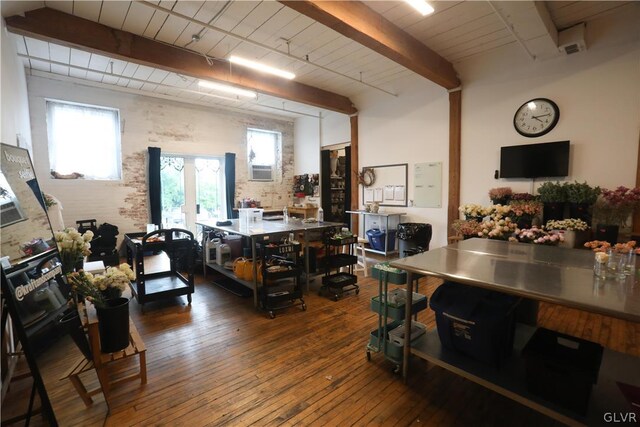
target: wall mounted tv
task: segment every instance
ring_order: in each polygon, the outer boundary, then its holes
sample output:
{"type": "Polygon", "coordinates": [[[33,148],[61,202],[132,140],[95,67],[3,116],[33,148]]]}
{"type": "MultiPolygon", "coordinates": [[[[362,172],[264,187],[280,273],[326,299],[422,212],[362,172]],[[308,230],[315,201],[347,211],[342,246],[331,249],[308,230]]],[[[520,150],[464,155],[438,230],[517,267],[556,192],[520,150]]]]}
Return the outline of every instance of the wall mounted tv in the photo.
{"type": "Polygon", "coordinates": [[[501,147],[500,166],[500,178],[525,178],[548,177],[564,177],[569,175],[569,163],[570,141],[553,142],[501,147]]]}

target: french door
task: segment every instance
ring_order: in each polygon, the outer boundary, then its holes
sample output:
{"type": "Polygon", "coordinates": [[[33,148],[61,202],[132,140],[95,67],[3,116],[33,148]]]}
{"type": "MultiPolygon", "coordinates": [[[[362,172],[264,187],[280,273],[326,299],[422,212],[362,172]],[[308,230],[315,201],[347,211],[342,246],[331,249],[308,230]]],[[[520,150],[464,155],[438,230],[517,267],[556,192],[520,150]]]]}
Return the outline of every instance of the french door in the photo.
{"type": "Polygon", "coordinates": [[[161,159],[162,217],[162,223],[164,228],[182,228],[190,230],[197,235],[196,221],[216,219],[222,219],[226,217],[226,210],[224,188],[224,157],[210,157],[162,154],[161,159]]]}

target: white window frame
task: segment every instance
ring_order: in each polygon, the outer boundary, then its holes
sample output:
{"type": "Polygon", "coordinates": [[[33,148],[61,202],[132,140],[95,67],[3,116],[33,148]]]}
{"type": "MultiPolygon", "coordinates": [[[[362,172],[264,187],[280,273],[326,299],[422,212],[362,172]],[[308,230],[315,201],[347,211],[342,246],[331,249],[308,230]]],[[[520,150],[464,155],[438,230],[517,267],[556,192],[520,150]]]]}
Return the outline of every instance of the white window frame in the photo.
{"type": "Polygon", "coordinates": [[[65,177],[76,172],[83,174],[82,179],[89,180],[122,181],[122,159],[120,113],[118,109],[109,107],[79,103],[55,99],[46,99],[46,113],[48,137],[48,147],[50,170],[56,172],[65,177]],[[69,143],[54,140],[57,137],[53,115],[55,106],[65,106],[76,107],[97,112],[112,114],[113,118],[112,123],[101,131],[96,132],[95,128],[88,128],[80,131],[80,135],[76,133],[68,136],[69,143]],[[96,135],[108,136],[111,131],[115,140],[110,147],[106,147],[102,153],[87,142],[96,141],[96,135]],[[92,175],[91,171],[96,171],[96,162],[104,162],[112,158],[111,170],[99,175],[92,175]],[[62,156],[75,162],[74,167],[59,166],[56,159],[62,156]]]}
{"type": "Polygon", "coordinates": [[[248,180],[258,182],[280,182],[282,175],[282,132],[272,130],[248,127],[246,132],[248,180]],[[274,164],[263,163],[254,163],[251,155],[251,147],[250,140],[252,132],[270,134],[275,137],[274,158],[274,164]],[[253,179],[252,174],[252,167],[254,164],[257,166],[272,166],[272,180],[258,179],[253,179]]]}

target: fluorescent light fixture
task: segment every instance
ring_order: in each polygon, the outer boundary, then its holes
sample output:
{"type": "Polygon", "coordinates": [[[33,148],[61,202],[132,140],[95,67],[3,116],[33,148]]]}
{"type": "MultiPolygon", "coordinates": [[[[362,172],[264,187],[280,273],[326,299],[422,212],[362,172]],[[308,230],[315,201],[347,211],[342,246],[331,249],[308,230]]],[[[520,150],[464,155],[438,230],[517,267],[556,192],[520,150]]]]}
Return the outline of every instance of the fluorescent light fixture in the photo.
{"type": "Polygon", "coordinates": [[[198,85],[205,88],[216,90],[222,92],[241,96],[255,99],[257,97],[257,93],[252,91],[243,89],[228,85],[207,81],[203,80],[199,80],[198,85]]]}
{"type": "Polygon", "coordinates": [[[434,8],[425,1],[423,0],[405,0],[405,2],[412,6],[412,7],[418,11],[421,15],[426,16],[434,12],[434,8]]]}
{"type": "Polygon", "coordinates": [[[229,62],[239,65],[254,69],[255,70],[275,75],[290,80],[295,78],[295,74],[290,72],[286,71],[273,67],[247,59],[234,56],[229,56],[229,62]]]}

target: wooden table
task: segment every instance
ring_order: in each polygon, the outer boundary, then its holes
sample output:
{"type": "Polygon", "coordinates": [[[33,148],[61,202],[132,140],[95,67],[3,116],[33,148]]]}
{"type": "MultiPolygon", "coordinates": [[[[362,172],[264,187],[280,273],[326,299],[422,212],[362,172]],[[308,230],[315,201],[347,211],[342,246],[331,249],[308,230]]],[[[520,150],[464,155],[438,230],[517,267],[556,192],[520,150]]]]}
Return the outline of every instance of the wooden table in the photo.
{"type": "Polygon", "coordinates": [[[288,214],[291,216],[296,216],[301,215],[303,219],[312,218],[317,218],[318,211],[318,207],[287,207],[288,214]]]}
{"type": "MultiPolygon", "coordinates": [[[[414,274],[423,274],[531,299],[570,307],[640,323],[640,286],[635,275],[623,281],[612,279],[602,280],[594,277],[592,270],[594,255],[591,251],[480,239],[469,239],[455,244],[391,262],[390,265],[407,271],[407,297],[405,320],[405,336],[409,336],[411,321],[410,311],[414,274]]],[[[593,388],[588,414],[583,417],[529,393],[524,382],[524,362],[519,353],[536,329],[529,326],[517,325],[513,356],[499,371],[442,347],[436,331],[431,331],[412,343],[405,339],[403,363],[403,378],[407,379],[409,356],[412,354],[453,372],[569,425],[601,424],[605,412],[630,412],[630,408],[617,386],[617,381],[640,387],[640,358],[605,349],[597,384],[593,388]]]]}

